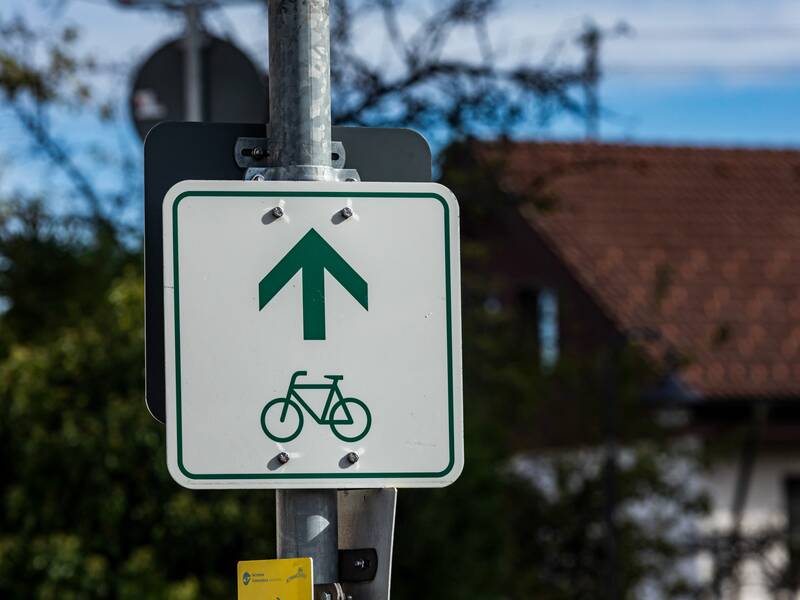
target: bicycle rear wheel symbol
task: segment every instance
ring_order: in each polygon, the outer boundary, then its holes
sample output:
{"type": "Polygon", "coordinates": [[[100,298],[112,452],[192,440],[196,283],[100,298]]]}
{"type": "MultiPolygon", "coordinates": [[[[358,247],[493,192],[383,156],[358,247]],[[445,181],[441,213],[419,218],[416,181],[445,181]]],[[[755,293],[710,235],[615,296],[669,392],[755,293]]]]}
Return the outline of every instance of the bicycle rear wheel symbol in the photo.
{"type": "Polygon", "coordinates": [[[298,377],[307,375],[307,371],[296,371],[292,376],[286,396],[273,399],[264,406],[261,413],[261,427],[267,437],[277,442],[289,442],[301,434],[304,424],[303,408],[319,425],[329,425],[334,435],[341,440],[354,443],[367,435],[371,426],[372,416],[365,403],[354,397],[345,398],[339,389],[339,383],[344,377],[340,375],[324,375],[331,383],[315,384],[297,384],[298,377]],[[321,415],[317,415],[301,396],[298,390],[328,390],[328,395],[321,415]]]}

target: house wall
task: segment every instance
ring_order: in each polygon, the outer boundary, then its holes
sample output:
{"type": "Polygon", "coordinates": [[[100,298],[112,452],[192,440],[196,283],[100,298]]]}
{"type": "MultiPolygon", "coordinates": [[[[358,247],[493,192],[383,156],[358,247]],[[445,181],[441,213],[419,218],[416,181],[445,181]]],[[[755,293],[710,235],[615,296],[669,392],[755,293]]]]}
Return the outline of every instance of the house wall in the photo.
{"type": "MultiPolygon", "coordinates": [[[[741,533],[752,541],[769,538],[775,542],[763,545],[753,544],[749,555],[744,555],[738,573],[738,582],[730,582],[724,589],[724,597],[742,600],[771,600],[775,598],[795,598],[795,595],[776,595],[770,588],[770,582],[786,566],[787,558],[783,542],[773,534],[784,531],[787,523],[787,509],[785,485],[786,478],[800,476],[800,451],[762,449],[755,460],[741,522],[741,533]]],[[[708,474],[705,486],[712,503],[711,513],[701,527],[705,534],[727,536],[731,532],[734,519],[732,507],[739,474],[740,456],[728,456],[714,461],[708,474]]],[[[711,582],[713,578],[714,562],[710,553],[705,553],[698,562],[698,575],[701,581],[711,582]]]]}

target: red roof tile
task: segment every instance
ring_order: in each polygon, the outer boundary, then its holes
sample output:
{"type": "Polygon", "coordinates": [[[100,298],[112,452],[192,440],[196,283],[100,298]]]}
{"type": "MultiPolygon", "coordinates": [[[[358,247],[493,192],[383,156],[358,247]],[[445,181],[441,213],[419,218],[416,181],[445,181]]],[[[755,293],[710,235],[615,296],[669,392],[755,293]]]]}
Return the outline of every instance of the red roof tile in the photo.
{"type": "Polygon", "coordinates": [[[592,144],[521,143],[512,145],[505,157],[504,183],[517,193],[547,194],[554,206],[546,211],[530,202],[521,211],[605,311],[624,330],[641,327],[654,328],[691,362],[682,372],[683,380],[706,396],[800,396],[800,151],[783,151],[592,144]]]}

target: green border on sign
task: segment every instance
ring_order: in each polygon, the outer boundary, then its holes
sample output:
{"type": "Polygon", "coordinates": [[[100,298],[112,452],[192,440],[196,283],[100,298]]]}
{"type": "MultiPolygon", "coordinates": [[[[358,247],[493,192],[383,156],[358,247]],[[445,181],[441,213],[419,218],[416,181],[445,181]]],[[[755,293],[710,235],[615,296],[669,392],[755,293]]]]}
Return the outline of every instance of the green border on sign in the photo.
{"type": "Polygon", "coordinates": [[[455,442],[454,419],[451,294],[450,249],[449,206],[441,195],[434,193],[372,192],[247,192],[199,191],[181,193],[175,200],[172,207],[173,225],[174,312],[175,334],[176,415],[177,443],[177,460],[180,471],[188,478],[196,480],[211,479],[327,479],[414,478],[437,478],[445,476],[453,469],[455,462],[455,442]],[[361,472],[309,473],[274,474],[270,473],[248,474],[195,474],[188,471],[183,465],[180,347],[179,275],[178,240],[178,206],[183,199],[189,197],[226,197],[331,197],[410,198],[430,198],[439,200],[444,210],[445,267],[446,283],[446,316],[448,381],[449,445],[450,460],[446,468],[438,472],[390,472],[368,473],[361,472]]]}

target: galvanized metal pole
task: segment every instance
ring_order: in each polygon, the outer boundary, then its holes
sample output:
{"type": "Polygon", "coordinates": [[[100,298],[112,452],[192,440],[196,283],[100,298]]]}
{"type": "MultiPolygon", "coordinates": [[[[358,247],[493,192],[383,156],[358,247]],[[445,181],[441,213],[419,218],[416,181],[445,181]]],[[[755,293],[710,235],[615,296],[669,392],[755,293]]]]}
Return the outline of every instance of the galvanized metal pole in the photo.
{"type": "Polygon", "coordinates": [[[202,52],[202,39],[203,33],[201,19],[201,9],[195,2],[189,2],[184,9],[186,31],[184,35],[184,86],[186,95],[185,100],[185,117],[187,121],[203,121],[203,85],[202,52]]]}
{"type": "MultiPolygon", "coordinates": [[[[330,43],[329,0],[271,0],[268,7],[269,25],[270,121],[268,131],[268,164],[274,179],[309,180],[331,179],[330,43]]],[[[276,494],[277,549],[279,558],[309,557],[313,559],[315,584],[330,584],[338,581],[338,536],[337,495],[335,490],[278,490],[276,494]]]]}
{"type": "Polygon", "coordinates": [[[337,494],[336,490],[276,490],[277,553],[279,558],[308,557],[313,558],[314,580],[315,584],[328,584],[338,582],[338,537],[337,494]]]}
{"type": "Polygon", "coordinates": [[[270,120],[268,140],[268,163],[282,174],[281,179],[306,180],[325,180],[331,178],[331,124],[329,0],[270,0],[269,5],[269,52],[270,120]]]}

